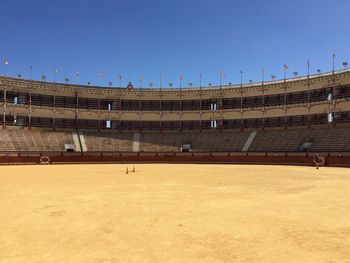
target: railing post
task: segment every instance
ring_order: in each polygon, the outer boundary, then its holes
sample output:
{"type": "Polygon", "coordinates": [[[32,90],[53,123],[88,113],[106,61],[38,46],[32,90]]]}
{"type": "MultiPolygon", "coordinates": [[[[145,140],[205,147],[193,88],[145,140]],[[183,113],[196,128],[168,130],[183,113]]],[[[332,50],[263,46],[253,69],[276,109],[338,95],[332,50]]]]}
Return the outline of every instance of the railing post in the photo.
{"type": "Polygon", "coordinates": [[[3,105],[3,127],[5,130],[6,126],[6,103],[7,105],[6,96],[6,87],[4,83],[5,88],[4,86],[3,105]]]}

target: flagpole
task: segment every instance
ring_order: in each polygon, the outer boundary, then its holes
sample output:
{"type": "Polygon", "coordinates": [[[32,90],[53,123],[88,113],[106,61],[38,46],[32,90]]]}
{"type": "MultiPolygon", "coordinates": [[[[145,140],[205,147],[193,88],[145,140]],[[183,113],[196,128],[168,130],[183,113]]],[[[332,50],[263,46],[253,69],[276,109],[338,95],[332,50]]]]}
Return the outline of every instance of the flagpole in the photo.
{"type": "Polygon", "coordinates": [[[284,66],[284,82],[286,82],[286,70],[288,69],[288,65],[286,63],[284,66]]]}
{"type": "Polygon", "coordinates": [[[30,73],[29,71],[30,75],[29,73],[30,77],[30,80],[32,80],[32,65],[30,65],[30,73]]]}
{"type": "Polygon", "coordinates": [[[7,61],[6,59],[4,62],[4,70],[5,78],[7,75],[7,66],[9,63],[8,59],[7,61]]]}
{"type": "Polygon", "coordinates": [[[310,62],[308,59],[307,68],[307,76],[309,79],[310,73],[310,62]]]}
{"type": "Polygon", "coordinates": [[[56,80],[58,71],[59,70],[55,69],[54,79],[54,83],[56,83],[56,80]]]}
{"type": "Polygon", "coordinates": [[[241,68],[240,75],[240,85],[242,89],[243,81],[243,71],[241,68]]]}
{"type": "Polygon", "coordinates": [[[142,87],[143,75],[141,73],[140,78],[140,90],[142,87]]]}

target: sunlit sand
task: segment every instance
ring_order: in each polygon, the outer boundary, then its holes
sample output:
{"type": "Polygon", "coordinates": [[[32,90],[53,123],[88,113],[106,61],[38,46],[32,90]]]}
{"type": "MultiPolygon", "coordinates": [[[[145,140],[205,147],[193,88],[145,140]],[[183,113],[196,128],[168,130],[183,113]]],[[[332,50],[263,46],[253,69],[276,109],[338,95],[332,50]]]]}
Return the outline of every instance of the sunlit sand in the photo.
{"type": "Polygon", "coordinates": [[[14,166],[0,167],[0,263],[22,262],[212,262],[350,262],[350,170],[342,168],[322,168],[318,170],[312,167],[224,165],[179,165],[153,164],[135,165],[136,173],[132,173],[133,165],[112,165],[30,166],[14,166]],[[127,166],[129,174],[124,174],[127,166]]]}

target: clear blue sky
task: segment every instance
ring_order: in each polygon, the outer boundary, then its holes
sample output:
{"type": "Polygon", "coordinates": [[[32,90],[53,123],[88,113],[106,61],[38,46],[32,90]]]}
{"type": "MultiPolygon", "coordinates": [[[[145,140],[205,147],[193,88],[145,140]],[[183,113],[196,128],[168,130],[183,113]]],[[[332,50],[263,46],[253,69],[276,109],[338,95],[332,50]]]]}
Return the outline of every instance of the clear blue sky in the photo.
{"type": "Polygon", "coordinates": [[[332,53],[336,54],[336,68],[342,68],[341,61],[350,61],[350,33],[349,22],[350,0],[247,0],[241,1],[229,0],[100,0],[10,0],[1,2],[0,47],[0,57],[2,61],[1,76],[4,72],[3,60],[8,59],[7,74],[13,76],[20,73],[28,79],[29,65],[33,65],[33,77],[38,80],[43,73],[49,81],[53,81],[55,68],[60,69],[56,79],[61,82],[68,76],[75,83],[75,72],[80,71],[80,83],[90,82],[95,85],[107,85],[108,80],[119,86],[118,75],[122,74],[124,83],[130,79],[138,87],[140,73],[144,75],[144,87],[150,82],[159,87],[159,75],[164,74],[163,85],[167,86],[170,81],[179,86],[179,73],[184,75],[184,86],[191,81],[197,87],[199,80],[199,73],[203,74],[203,85],[210,83],[219,83],[219,72],[226,72],[223,83],[239,83],[241,67],[244,69],[244,82],[261,80],[261,67],[265,69],[267,81],[273,73],[279,78],[283,78],[283,65],[288,64],[290,77],[295,70],[305,75],[308,58],[310,59],[312,72],[319,68],[323,71],[330,71],[332,67],[332,53]],[[97,76],[100,71],[105,75],[102,80],[97,76]]]}

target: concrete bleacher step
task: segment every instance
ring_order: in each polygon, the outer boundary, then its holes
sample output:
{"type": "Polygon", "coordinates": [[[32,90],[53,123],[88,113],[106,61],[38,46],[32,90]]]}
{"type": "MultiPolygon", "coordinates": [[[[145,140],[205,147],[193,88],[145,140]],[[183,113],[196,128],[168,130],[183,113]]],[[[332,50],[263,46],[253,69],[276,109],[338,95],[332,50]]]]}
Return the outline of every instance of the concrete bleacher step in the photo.
{"type": "Polygon", "coordinates": [[[140,150],[140,137],[141,137],[140,133],[134,133],[133,136],[133,152],[139,152],[140,150]]]}
{"type": "Polygon", "coordinates": [[[83,152],[87,152],[88,150],[87,144],[86,143],[84,134],[82,132],[78,132],[78,135],[80,139],[81,147],[81,151],[83,152]]]}
{"type": "Polygon", "coordinates": [[[255,137],[256,137],[257,131],[252,131],[246,141],[241,151],[243,152],[247,152],[249,149],[255,137]]]}
{"type": "Polygon", "coordinates": [[[75,151],[80,152],[82,151],[80,144],[79,136],[77,132],[75,130],[73,133],[72,131],[72,136],[75,148],[75,151]]]}

